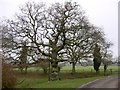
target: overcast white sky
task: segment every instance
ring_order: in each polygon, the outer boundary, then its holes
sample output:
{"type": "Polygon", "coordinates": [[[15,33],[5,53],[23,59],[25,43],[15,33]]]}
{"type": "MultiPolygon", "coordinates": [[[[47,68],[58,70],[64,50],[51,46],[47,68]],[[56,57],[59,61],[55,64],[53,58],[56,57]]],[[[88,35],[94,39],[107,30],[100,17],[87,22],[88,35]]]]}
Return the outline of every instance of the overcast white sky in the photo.
{"type": "MultiPolygon", "coordinates": [[[[111,49],[113,52],[114,57],[118,56],[118,1],[120,0],[71,0],[74,1],[78,2],[81,6],[84,11],[85,9],[86,14],[88,17],[89,21],[97,26],[102,27],[105,33],[108,40],[112,42],[113,42],[114,46],[111,47],[111,49]]],[[[9,18],[14,17],[15,13],[17,13],[19,9],[19,5],[20,6],[26,2],[32,0],[0,0],[0,18],[9,18]]],[[[32,1],[39,2],[46,2],[48,4],[56,2],[63,2],[68,0],[34,0],[32,1]]]]}

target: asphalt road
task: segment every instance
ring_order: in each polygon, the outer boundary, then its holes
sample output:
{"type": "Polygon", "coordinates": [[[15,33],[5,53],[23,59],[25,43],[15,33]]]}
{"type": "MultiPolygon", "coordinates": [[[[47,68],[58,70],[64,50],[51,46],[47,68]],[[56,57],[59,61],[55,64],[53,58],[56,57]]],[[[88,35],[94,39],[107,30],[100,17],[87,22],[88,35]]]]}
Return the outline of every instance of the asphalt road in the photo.
{"type": "Polygon", "coordinates": [[[84,85],[78,88],[77,90],[81,90],[83,88],[117,88],[117,90],[118,90],[120,90],[120,88],[118,89],[118,80],[119,82],[120,80],[120,76],[118,79],[118,76],[110,76],[97,80],[94,81],[84,85]]]}

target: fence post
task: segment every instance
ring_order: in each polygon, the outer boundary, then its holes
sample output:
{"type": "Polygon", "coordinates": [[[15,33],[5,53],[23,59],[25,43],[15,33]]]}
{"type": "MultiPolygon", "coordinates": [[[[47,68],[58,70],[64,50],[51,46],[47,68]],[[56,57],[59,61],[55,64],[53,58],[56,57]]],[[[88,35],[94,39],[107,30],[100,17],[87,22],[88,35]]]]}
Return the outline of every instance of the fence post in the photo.
{"type": "Polygon", "coordinates": [[[110,73],[112,74],[112,69],[110,69],[110,73]]]}
{"type": "Polygon", "coordinates": [[[93,72],[92,68],[91,71],[92,72],[93,72]]]}
{"type": "Polygon", "coordinates": [[[84,68],[83,71],[84,73],[84,68]]]}

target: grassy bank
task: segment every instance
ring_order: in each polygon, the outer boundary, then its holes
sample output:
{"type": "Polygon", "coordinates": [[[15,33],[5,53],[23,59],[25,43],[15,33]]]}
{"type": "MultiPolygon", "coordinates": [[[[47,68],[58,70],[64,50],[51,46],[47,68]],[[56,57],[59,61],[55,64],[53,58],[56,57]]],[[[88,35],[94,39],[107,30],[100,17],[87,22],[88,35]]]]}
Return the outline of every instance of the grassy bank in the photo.
{"type": "Polygon", "coordinates": [[[24,82],[18,85],[16,85],[16,88],[76,88],[88,82],[98,79],[103,77],[104,76],[99,76],[99,77],[85,78],[78,79],[80,78],[76,79],[68,79],[56,81],[50,81],[49,83],[47,79],[30,78],[19,78],[18,81],[19,82],[23,81],[24,82]]]}
{"type": "MultiPolygon", "coordinates": [[[[17,72],[18,81],[17,79],[18,84],[14,87],[19,88],[70,88],[68,89],[72,88],[76,88],[79,87],[84,84],[91,81],[104,77],[103,66],[100,67],[100,71],[101,70],[99,74],[97,73],[93,70],[93,66],[85,66],[87,67],[81,66],[76,66],[76,72],[73,76],[73,74],[71,74],[71,66],[66,66],[61,68],[60,77],[61,80],[57,81],[50,81],[49,83],[48,78],[48,74],[45,74],[43,73],[41,68],[39,67],[32,67],[28,68],[28,73],[26,74],[20,73],[22,72],[17,72]]],[[[114,73],[118,71],[118,66],[109,66],[108,69],[107,75],[112,75],[116,74],[117,73],[114,73]],[[108,71],[112,69],[112,71],[113,69],[112,74],[110,73],[112,72],[108,71]]]]}

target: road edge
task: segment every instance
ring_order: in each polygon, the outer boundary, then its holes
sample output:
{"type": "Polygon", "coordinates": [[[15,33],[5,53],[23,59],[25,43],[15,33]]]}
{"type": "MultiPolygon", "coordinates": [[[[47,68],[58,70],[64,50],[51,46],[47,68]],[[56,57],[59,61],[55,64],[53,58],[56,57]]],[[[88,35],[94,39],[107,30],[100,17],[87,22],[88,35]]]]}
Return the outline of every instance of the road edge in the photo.
{"type": "Polygon", "coordinates": [[[76,90],[82,88],[83,88],[83,87],[95,82],[104,78],[112,77],[110,76],[106,76],[101,78],[100,78],[89,82],[78,87],[76,90]]]}

